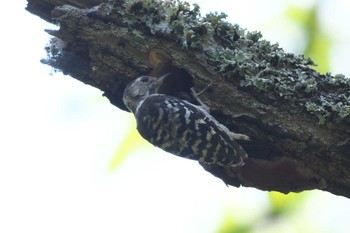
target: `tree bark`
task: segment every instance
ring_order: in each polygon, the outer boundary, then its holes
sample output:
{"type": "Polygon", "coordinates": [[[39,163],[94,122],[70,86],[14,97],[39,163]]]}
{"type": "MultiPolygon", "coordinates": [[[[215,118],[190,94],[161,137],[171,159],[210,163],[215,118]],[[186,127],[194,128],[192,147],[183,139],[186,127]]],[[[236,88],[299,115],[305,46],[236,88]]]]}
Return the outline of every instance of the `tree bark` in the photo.
{"type": "Polygon", "coordinates": [[[225,168],[213,165],[203,166],[207,171],[220,178],[228,185],[255,187],[262,190],[276,190],[284,193],[315,189],[325,190],[334,194],[350,197],[350,81],[342,75],[320,74],[312,68],[313,62],[309,59],[285,52],[275,44],[262,40],[260,32],[247,32],[236,25],[232,25],[224,21],[225,14],[210,14],[200,18],[199,6],[195,5],[191,8],[188,4],[170,1],[140,0],[131,1],[118,0],[101,2],[96,0],[28,0],[27,10],[45,20],[59,25],[59,30],[49,30],[48,33],[54,36],[47,49],[49,56],[43,62],[79,80],[102,90],[111,103],[120,108],[126,110],[122,100],[123,90],[129,81],[141,75],[157,76],[170,72],[171,76],[169,82],[163,89],[164,94],[177,94],[181,92],[194,96],[191,87],[198,91],[213,83],[200,97],[210,109],[212,115],[234,132],[246,134],[252,139],[247,142],[239,142],[249,154],[244,166],[236,168],[225,168]]]}

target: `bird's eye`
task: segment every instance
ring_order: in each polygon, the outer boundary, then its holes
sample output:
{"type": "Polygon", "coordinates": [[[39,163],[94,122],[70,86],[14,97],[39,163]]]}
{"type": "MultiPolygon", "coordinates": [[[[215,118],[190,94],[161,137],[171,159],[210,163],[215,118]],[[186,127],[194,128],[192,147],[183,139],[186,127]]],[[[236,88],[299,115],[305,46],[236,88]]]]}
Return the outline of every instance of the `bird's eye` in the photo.
{"type": "Polygon", "coordinates": [[[142,77],[140,81],[143,82],[144,82],[144,83],[149,81],[149,78],[147,76],[143,76],[145,77],[142,77]]]}

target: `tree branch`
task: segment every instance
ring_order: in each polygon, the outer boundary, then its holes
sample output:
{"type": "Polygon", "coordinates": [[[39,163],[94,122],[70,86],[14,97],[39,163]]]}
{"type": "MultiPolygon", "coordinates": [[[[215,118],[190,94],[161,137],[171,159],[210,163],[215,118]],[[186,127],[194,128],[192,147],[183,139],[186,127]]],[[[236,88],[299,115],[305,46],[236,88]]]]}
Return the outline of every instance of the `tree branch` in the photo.
{"type": "Polygon", "coordinates": [[[125,85],[134,78],[146,74],[157,76],[170,72],[172,77],[168,85],[164,87],[164,93],[169,94],[182,92],[189,93],[190,87],[200,91],[209,84],[214,83],[200,98],[210,107],[212,115],[235,132],[242,133],[250,136],[252,140],[248,142],[240,142],[249,155],[245,165],[239,168],[229,169],[216,166],[208,166],[204,168],[228,184],[236,186],[244,185],[266,190],[275,190],[286,193],[312,189],[326,190],[335,194],[350,197],[350,81],[341,75],[320,74],[312,68],[313,62],[309,59],[285,52],[276,45],[261,39],[260,32],[246,32],[237,25],[232,25],[224,21],[225,14],[210,14],[201,18],[198,5],[191,8],[188,4],[179,2],[147,0],[125,1],[121,0],[107,1],[101,4],[94,0],[28,0],[27,10],[61,27],[56,31],[48,31],[54,38],[47,49],[49,56],[44,62],[72,77],[102,90],[111,103],[122,109],[126,109],[122,101],[122,95],[125,85]]]}

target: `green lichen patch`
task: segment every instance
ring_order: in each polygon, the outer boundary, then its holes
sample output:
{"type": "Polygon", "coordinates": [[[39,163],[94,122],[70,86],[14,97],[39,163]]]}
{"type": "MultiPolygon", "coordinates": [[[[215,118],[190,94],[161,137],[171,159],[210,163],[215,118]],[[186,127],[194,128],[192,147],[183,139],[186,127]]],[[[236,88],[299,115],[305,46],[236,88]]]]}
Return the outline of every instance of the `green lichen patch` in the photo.
{"type": "Polygon", "coordinates": [[[141,1],[126,1],[123,8],[125,9],[128,17],[124,17],[124,22],[130,25],[130,27],[135,27],[141,30],[145,30],[149,33],[154,35],[166,37],[168,39],[174,40],[186,48],[201,48],[201,44],[211,37],[211,29],[200,17],[200,7],[195,3],[192,8],[189,3],[180,1],[165,1],[143,0],[141,1]],[[135,25],[135,17],[140,25],[135,25]]]}

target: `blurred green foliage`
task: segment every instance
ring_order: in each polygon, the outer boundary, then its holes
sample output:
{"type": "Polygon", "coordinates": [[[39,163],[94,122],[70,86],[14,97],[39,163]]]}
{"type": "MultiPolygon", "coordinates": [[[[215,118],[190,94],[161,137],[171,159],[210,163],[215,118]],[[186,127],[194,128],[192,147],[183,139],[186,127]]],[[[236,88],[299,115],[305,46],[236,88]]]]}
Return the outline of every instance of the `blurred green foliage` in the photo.
{"type": "Polygon", "coordinates": [[[130,121],[126,122],[125,123],[129,125],[129,129],[123,140],[117,148],[113,155],[112,159],[109,165],[109,170],[112,171],[116,170],[128,157],[131,154],[132,150],[139,148],[145,148],[145,147],[150,144],[144,140],[140,135],[137,130],[135,121],[132,122],[130,117],[130,121]]]}
{"type": "Polygon", "coordinates": [[[217,229],[217,233],[247,233],[252,232],[254,225],[253,223],[248,225],[249,224],[243,224],[233,221],[234,218],[228,212],[224,218],[222,223],[218,230],[217,229]]]}
{"type": "Polygon", "coordinates": [[[270,207],[270,214],[269,212],[270,217],[278,217],[278,216],[290,214],[298,209],[298,207],[304,203],[308,196],[308,192],[298,193],[291,193],[287,195],[277,192],[269,192],[268,197],[269,195],[270,207]]]}
{"type": "Polygon", "coordinates": [[[289,7],[286,16],[291,20],[298,25],[299,28],[303,31],[305,36],[303,39],[305,43],[304,55],[311,58],[318,66],[314,68],[323,74],[329,71],[329,59],[328,59],[331,47],[332,40],[322,29],[322,25],[320,25],[319,16],[319,6],[317,0],[314,5],[310,9],[306,9],[294,6],[289,7]]]}

